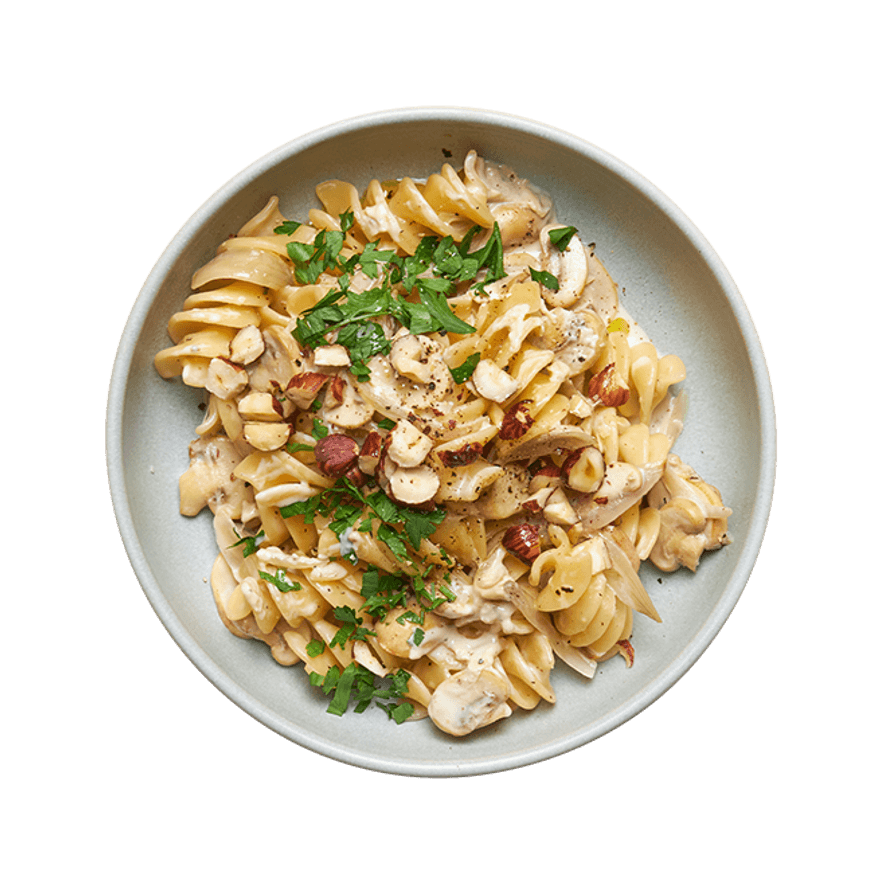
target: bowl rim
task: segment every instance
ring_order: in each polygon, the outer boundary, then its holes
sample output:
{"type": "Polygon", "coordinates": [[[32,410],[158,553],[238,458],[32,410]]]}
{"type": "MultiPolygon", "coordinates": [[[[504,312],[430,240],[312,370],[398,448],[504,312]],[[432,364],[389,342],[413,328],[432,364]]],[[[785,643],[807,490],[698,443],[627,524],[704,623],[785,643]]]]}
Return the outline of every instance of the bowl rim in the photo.
{"type": "Polygon", "coordinates": [[[759,554],[769,519],[775,483],[776,457],[776,419],[768,366],[748,308],[729,272],[704,236],[674,202],[637,171],[594,144],[557,127],[510,113],[458,106],[424,106],[384,110],[351,117],[298,136],[251,163],[212,194],[182,226],[159,257],[135,299],[118,344],[110,378],[105,419],[106,466],[111,500],[118,528],[129,561],[148,602],[178,646],[201,673],[231,701],[274,732],[314,752],[353,766],[392,774],[440,777],[467,776],[508,770],[552,758],[601,737],[640,713],[680,680],[713,641],[740,598],[759,554]],[[524,753],[463,763],[453,758],[447,762],[386,759],[360,754],[356,748],[339,746],[299,730],[290,730],[282,719],[234,682],[191,636],[173,610],[154,576],[136,529],[125,487],[122,441],[126,388],[140,329],[167,272],[181,254],[192,234],[224,203],[273,166],[327,140],[363,130],[392,124],[431,121],[473,123],[515,130],[559,144],[600,165],[630,185],[670,219],[702,257],[722,289],[733,312],[749,356],[758,397],[760,472],[749,529],[741,540],[743,551],[720,599],[696,635],[674,661],[646,688],[595,724],[524,753]]]}

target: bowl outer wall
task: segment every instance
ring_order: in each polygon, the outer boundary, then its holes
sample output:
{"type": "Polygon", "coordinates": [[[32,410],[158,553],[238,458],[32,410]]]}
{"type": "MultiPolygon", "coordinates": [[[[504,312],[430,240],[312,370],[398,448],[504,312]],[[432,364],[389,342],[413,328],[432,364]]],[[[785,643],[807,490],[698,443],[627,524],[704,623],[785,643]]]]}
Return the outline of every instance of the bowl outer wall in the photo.
{"type": "Polygon", "coordinates": [[[643,710],[685,673],[717,634],[741,594],[756,559],[769,515],[775,471],[775,422],[769,377],[758,337],[742,297],[717,255],[681,211],[642,176],[600,149],[566,133],[528,120],[480,110],[421,108],[362,116],[300,137],[251,165],[214,194],[188,221],[161,256],[137,298],[121,338],[111,380],[107,414],[107,457],[111,494],[124,546],[147,598],[169,632],[196,667],[230,699],[265,725],[300,745],[337,760],[383,772],[425,776],[461,776],[505,770],[555,756],[603,735],[643,710]],[[620,284],[622,303],[641,323],[661,351],[679,354],[687,366],[688,419],[675,451],[718,488],[734,513],[730,521],[733,545],[705,556],[696,574],[642,572],[664,624],[637,619],[633,638],[637,663],[627,670],[619,659],[604,664],[589,684],[559,664],[553,676],[558,699],[460,740],[451,740],[428,723],[394,726],[378,710],[339,718],[326,714],[324,697],[308,684],[301,668],[279,667],[261,643],[233,638],[218,619],[207,580],[216,551],[208,512],[188,521],[178,514],[177,479],[187,464],[187,446],[200,419],[201,392],[159,378],[152,366],[154,352],[167,345],[166,322],[188,293],[192,271],[212,257],[217,245],[277,194],[286,217],[305,219],[318,183],[333,176],[363,187],[373,178],[424,177],[446,161],[457,165],[471,148],[523,175],[553,197],[560,222],[575,224],[620,284]]]}

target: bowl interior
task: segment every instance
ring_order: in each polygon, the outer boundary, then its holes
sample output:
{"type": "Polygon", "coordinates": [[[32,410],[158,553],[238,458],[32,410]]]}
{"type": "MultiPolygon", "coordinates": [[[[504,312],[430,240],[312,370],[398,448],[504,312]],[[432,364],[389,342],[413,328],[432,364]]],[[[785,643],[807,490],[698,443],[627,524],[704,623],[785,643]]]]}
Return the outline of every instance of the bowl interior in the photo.
{"type": "Polygon", "coordinates": [[[774,465],[774,419],[766,368],[754,328],[735,286],[714,252],[673,204],[635,172],[583,141],[528,121],[476,111],[426,110],[389,113],[345,123],[293,141],[251,166],[222,188],[191,218],[158,261],[135,304],[120,345],[108,402],[108,468],[120,531],[137,575],[152,605],[183,651],[219,689],[260,721],[299,744],[339,760],[386,772],[425,775],[463,775],[507,769],[550,757],[602,735],[642,710],[680,677],[705,649],[733,608],[754,563],[769,511],[774,465]],[[158,377],[151,364],[155,352],[167,344],[166,321],[188,295],[191,273],[212,256],[217,245],[276,194],[287,217],[304,219],[315,204],[314,185],[334,176],[364,187],[372,177],[425,176],[447,162],[458,166],[469,148],[510,167],[553,196],[560,221],[577,226],[584,241],[592,242],[622,290],[622,303],[647,331],[662,353],[677,353],[688,367],[689,414],[675,451],[720,491],[734,513],[730,520],[732,545],[704,556],[697,573],[663,574],[646,565],[643,578],[665,623],[636,620],[633,637],[637,661],[627,670],[619,657],[602,665],[590,683],[557,664],[554,676],[558,703],[515,716],[462,740],[452,740],[427,722],[396,726],[379,709],[340,718],[326,714],[324,696],[310,686],[302,669],[277,666],[263,644],[234,638],[217,617],[207,580],[216,551],[209,513],[188,520],[178,514],[177,478],[187,465],[187,447],[201,418],[201,392],[158,377]]]}

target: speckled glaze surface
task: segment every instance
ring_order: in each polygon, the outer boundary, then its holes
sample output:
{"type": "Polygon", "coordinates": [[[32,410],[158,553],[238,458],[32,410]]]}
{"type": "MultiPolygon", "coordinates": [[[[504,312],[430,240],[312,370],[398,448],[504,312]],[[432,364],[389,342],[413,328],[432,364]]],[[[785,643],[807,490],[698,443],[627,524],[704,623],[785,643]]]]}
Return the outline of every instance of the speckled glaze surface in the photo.
{"type": "Polygon", "coordinates": [[[300,137],[252,164],[220,189],[190,218],[159,259],[136,300],[120,341],[110,385],[106,423],[108,474],[120,533],[135,573],[154,610],[184,653],[217,688],[253,717],[295,743],[339,761],[382,772],[422,776],[463,776],[506,770],[543,760],[583,745],[626,722],[657,699],[693,665],[723,625],[744,588],[759,551],[770,510],[775,470],[775,423],[770,382],[759,340],[741,295],[710,244],[672,202],[636,172],[598,148],[567,133],[529,120],[485,111],[454,108],[414,108],[359,117],[300,137]],[[697,572],[662,574],[645,567],[643,577],[664,623],[637,619],[633,635],[637,661],[629,670],[619,658],[604,664],[589,683],[558,663],[554,675],[558,703],[523,712],[462,740],[451,739],[426,722],[394,725],[378,710],[340,718],[326,714],[326,701],[298,667],[279,667],[263,644],[234,638],[217,617],[207,579],[216,552],[209,513],[188,520],[178,514],[177,478],[187,465],[187,447],[200,420],[201,391],[159,378],[151,364],[156,351],[167,344],[166,321],[188,294],[192,272],[212,256],[217,245],[277,194],[286,217],[304,217],[315,204],[314,185],[333,176],[364,186],[373,178],[424,177],[445,162],[460,163],[469,148],[510,167],[553,196],[560,221],[577,227],[625,291],[621,299],[662,352],[678,353],[687,366],[688,418],[675,451],[720,491],[734,513],[729,522],[733,544],[704,558],[697,572]]]}

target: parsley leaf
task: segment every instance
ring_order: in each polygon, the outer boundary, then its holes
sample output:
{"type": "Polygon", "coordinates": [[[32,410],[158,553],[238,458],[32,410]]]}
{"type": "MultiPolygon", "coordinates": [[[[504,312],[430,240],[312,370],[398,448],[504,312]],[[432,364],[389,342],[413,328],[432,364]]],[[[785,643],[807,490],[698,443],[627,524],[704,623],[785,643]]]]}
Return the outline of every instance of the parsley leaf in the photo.
{"type": "Polygon", "coordinates": [[[481,358],[481,352],[474,352],[460,365],[454,368],[450,368],[450,372],[454,380],[457,384],[461,384],[468,380],[472,375],[481,358]]]}
{"type": "Polygon", "coordinates": [[[262,539],[265,535],[264,531],[260,530],[256,535],[250,536],[240,537],[237,531],[233,530],[236,537],[240,538],[227,549],[242,546],[242,552],[244,559],[255,553],[262,539]]]}
{"type": "Polygon", "coordinates": [[[367,635],[375,635],[375,632],[362,626],[363,618],[357,616],[355,610],[348,606],[341,606],[334,609],[334,617],[342,624],[329,645],[331,648],[335,646],[343,647],[349,640],[356,641],[366,641],[367,635]]]}
{"type": "Polygon", "coordinates": [[[296,221],[286,220],[272,230],[277,234],[290,235],[296,232],[296,231],[302,224],[296,221]]]}
{"type": "Polygon", "coordinates": [[[531,267],[529,269],[532,279],[548,289],[556,291],[559,290],[559,281],[557,277],[551,273],[548,272],[538,271],[531,267]]]}
{"type": "Polygon", "coordinates": [[[548,238],[556,247],[560,251],[565,251],[568,247],[572,239],[577,232],[576,228],[572,226],[567,226],[554,229],[548,232],[548,238]]]}
{"type": "Polygon", "coordinates": [[[274,585],[279,591],[283,593],[302,590],[302,585],[297,582],[288,581],[285,571],[278,570],[275,575],[262,571],[258,572],[259,577],[263,580],[274,585]]]}
{"type": "Polygon", "coordinates": [[[426,308],[436,325],[435,329],[442,332],[450,332],[458,334],[470,334],[476,332],[475,328],[453,314],[446,298],[436,287],[420,280],[417,284],[419,299],[422,305],[426,308]]]}

